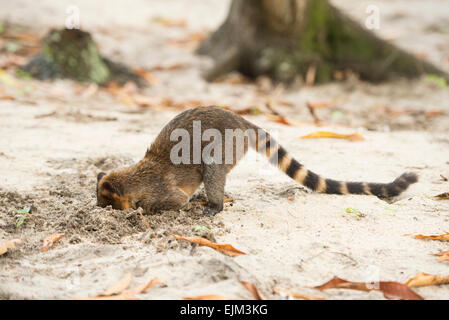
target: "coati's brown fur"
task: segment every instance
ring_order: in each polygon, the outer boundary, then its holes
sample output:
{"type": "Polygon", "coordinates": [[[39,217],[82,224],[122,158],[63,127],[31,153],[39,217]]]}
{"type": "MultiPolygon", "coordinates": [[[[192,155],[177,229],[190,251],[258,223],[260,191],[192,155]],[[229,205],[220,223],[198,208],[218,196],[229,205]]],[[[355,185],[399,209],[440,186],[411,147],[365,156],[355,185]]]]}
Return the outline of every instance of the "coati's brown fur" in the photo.
{"type": "MultiPolygon", "coordinates": [[[[207,164],[201,159],[201,164],[173,164],[170,158],[170,152],[179,141],[170,141],[170,136],[173,130],[179,128],[187,130],[192,138],[193,132],[193,121],[201,121],[201,133],[210,128],[218,129],[223,138],[222,145],[225,146],[225,129],[263,130],[236,114],[218,107],[211,106],[194,108],[180,113],[165,126],[147,151],[145,157],[138,163],[129,167],[106,174],[102,172],[97,176],[97,204],[103,207],[110,205],[116,209],[124,209],[141,207],[147,212],[168,209],[178,209],[185,205],[198,187],[203,182],[208,199],[208,204],[203,213],[207,215],[214,215],[223,209],[224,188],[227,174],[244,154],[250,146],[266,156],[290,177],[306,187],[318,192],[330,194],[357,194],[374,195],[380,197],[389,197],[396,196],[407,189],[409,185],[417,182],[417,175],[413,173],[405,173],[390,183],[344,182],[323,178],[308,170],[301,164],[289,155],[286,150],[264,131],[266,135],[262,140],[258,135],[253,139],[244,139],[244,152],[240,155],[234,151],[232,163],[225,164],[223,151],[223,164],[207,164]]],[[[210,143],[210,141],[201,141],[201,150],[210,143]]],[[[193,143],[191,138],[191,151],[193,148],[193,143]]]]}

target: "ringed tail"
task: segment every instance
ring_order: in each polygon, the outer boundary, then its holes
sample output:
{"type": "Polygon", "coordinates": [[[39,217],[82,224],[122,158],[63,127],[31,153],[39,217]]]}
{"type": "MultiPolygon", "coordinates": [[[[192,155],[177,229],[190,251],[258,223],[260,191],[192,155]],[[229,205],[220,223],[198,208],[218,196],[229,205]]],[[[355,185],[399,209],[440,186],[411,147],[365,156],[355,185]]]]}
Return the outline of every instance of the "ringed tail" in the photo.
{"type": "Polygon", "coordinates": [[[387,198],[397,196],[408,188],[412,184],[418,182],[418,176],[414,173],[407,172],[396,178],[393,182],[387,183],[351,182],[338,181],[331,179],[324,178],[309,170],[289,155],[287,151],[281,146],[267,133],[265,139],[258,138],[252,145],[258,152],[269,158],[270,163],[276,166],[294,180],[312,190],[317,192],[329,194],[350,194],[373,195],[382,198],[387,198]]]}

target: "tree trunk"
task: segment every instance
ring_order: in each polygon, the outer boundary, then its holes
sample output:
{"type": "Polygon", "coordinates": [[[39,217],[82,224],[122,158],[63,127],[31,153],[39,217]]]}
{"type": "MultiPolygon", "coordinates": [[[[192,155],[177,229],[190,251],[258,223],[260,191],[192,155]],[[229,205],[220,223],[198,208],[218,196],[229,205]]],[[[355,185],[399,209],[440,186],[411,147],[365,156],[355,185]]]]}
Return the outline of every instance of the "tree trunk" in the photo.
{"type": "Polygon", "coordinates": [[[252,77],[267,75],[278,81],[289,82],[299,75],[305,77],[310,67],[316,68],[316,82],[323,82],[332,80],[335,71],[350,70],[358,74],[363,80],[378,81],[397,76],[415,77],[427,73],[448,77],[445,73],[431,64],[423,61],[414,56],[379,38],[346,16],[326,0],[233,0],[227,19],[220,28],[201,44],[197,53],[210,56],[215,60],[215,66],[206,75],[207,80],[211,80],[233,70],[237,70],[246,75],[252,77]]]}
{"type": "Polygon", "coordinates": [[[31,59],[31,61],[21,69],[31,74],[34,77],[42,80],[58,78],[67,78],[81,82],[92,82],[101,85],[109,81],[116,81],[120,83],[124,83],[128,81],[133,81],[139,85],[143,85],[144,83],[142,78],[135,74],[125,66],[114,62],[101,56],[97,47],[90,34],[81,30],[73,29],[67,29],[57,30],[53,29],[42,39],[42,49],[40,53],[31,59]]]}

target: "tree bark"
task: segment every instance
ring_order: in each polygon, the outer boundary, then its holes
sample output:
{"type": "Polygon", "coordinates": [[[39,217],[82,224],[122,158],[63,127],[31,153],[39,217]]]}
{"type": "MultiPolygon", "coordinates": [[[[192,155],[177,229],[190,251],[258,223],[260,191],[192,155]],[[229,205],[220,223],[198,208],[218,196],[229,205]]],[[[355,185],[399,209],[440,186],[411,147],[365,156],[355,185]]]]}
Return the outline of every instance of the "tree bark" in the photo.
{"type": "Polygon", "coordinates": [[[363,79],[371,81],[380,81],[396,76],[414,77],[427,73],[447,77],[447,74],[435,66],[418,58],[379,38],[341,12],[326,0],[233,0],[227,19],[211,36],[202,43],[197,52],[201,54],[211,56],[217,63],[205,76],[208,80],[212,80],[232,70],[236,70],[250,77],[256,77],[260,75],[267,75],[278,81],[289,82],[299,75],[305,77],[310,67],[316,68],[316,82],[323,82],[332,80],[335,71],[350,70],[358,74],[363,79]]]}
{"type": "Polygon", "coordinates": [[[41,52],[30,60],[28,64],[21,69],[29,73],[34,77],[42,80],[58,78],[67,78],[81,82],[91,82],[102,85],[110,81],[116,81],[120,83],[124,83],[128,81],[133,81],[140,86],[144,84],[143,79],[134,73],[125,66],[110,60],[101,56],[97,47],[90,34],[81,30],[73,29],[63,29],[59,30],[53,29],[43,38],[41,52]]]}

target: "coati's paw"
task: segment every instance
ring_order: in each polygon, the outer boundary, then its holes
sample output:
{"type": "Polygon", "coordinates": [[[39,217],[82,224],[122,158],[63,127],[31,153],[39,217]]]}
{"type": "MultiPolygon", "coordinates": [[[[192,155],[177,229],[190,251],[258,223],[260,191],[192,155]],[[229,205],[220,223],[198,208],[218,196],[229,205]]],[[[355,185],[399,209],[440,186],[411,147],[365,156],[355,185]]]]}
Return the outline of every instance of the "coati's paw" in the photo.
{"type": "Polygon", "coordinates": [[[219,208],[207,207],[203,209],[202,215],[208,217],[212,217],[216,215],[216,214],[222,210],[222,209],[219,208]]]}

